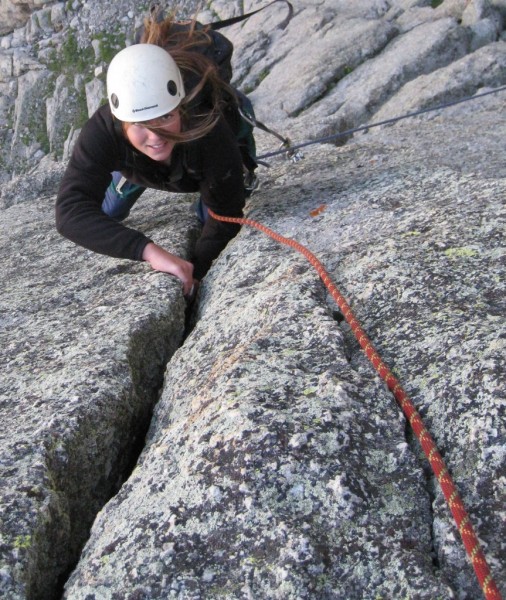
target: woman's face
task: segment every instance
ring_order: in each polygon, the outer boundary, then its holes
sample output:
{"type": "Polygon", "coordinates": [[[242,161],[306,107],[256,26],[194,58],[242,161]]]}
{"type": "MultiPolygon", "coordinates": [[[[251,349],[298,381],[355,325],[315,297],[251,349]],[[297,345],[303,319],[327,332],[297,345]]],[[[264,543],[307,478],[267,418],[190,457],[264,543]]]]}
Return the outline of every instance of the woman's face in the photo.
{"type": "Polygon", "coordinates": [[[176,142],[162,138],[158,133],[147,127],[156,127],[160,132],[173,133],[181,133],[181,118],[180,111],[176,109],[165,115],[148,121],[136,123],[125,123],[125,130],[127,138],[133,147],[153,160],[158,161],[166,161],[170,157],[176,142]]]}

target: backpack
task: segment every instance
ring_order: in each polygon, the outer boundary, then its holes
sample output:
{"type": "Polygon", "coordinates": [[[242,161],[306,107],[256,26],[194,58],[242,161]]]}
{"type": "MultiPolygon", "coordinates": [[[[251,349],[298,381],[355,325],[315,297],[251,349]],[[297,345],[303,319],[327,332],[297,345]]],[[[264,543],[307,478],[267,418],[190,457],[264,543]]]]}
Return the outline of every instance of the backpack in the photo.
{"type": "MultiPolygon", "coordinates": [[[[195,46],[195,50],[203,54],[215,64],[222,79],[230,85],[232,80],[233,72],[231,61],[234,48],[232,42],[218,30],[244,20],[277,2],[283,2],[287,5],[289,12],[287,17],[278,27],[285,28],[293,14],[293,8],[289,0],[273,0],[268,4],[254,11],[239,16],[224,20],[216,21],[206,25],[196,21],[193,26],[198,30],[205,31],[210,39],[210,43],[195,46]]],[[[249,187],[248,179],[252,180],[252,186],[255,180],[254,171],[258,165],[256,154],[256,146],[253,132],[255,126],[274,135],[286,145],[289,141],[257,120],[252,103],[246,95],[234,87],[238,105],[239,117],[235,133],[246,171],[245,180],[247,191],[249,187]]],[[[193,25],[193,21],[173,22],[170,30],[175,34],[188,32],[193,25]]],[[[151,17],[159,23],[166,18],[165,12],[158,3],[150,8],[151,17]]],[[[135,37],[135,43],[139,43],[142,37],[144,26],[137,30],[135,37]]]]}
{"type": "MultiPolygon", "coordinates": [[[[284,2],[288,8],[288,15],[278,26],[278,28],[284,29],[293,16],[293,5],[287,0],[272,0],[270,3],[258,9],[242,15],[223,20],[215,21],[205,25],[195,20],[195,28],[198,30],[204,30],[211,37],[211,44],[195,48],[215,63],[221,76],[226,82],[230,84],[233,72],[231,62],[233,51],[233,45],[231,41],[218,31],[219,30],[242,21],[278,2],[284,2]]],[[[150,7],[151,18],[159,22],[163,21],[166,17],[164,9],[157,3],[150,7]]],[[[175,22],[172,26],[174,33],[183,32],[187,32],[192,25],[192,21],[185,21],[181,22],[175,22]]],[[[141,39],[144,28],[142,25],[137,31],[135,37],[135,43],[139,43],[141,39]]]]}

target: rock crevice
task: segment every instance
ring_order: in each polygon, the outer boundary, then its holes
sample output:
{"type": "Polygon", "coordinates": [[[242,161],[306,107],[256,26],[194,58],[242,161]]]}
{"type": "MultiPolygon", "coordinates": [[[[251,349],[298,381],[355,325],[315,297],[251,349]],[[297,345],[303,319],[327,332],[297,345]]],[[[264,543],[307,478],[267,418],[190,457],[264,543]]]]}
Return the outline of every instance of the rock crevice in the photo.
{"type": "MultiPolygon", "coordinates": [[[[78,125],[76,109],[99,105],[107,54],[124,46],[141,17],[134,2],[88,2],[58,3],[0,39],[1,206],[0,405],[2,428],[0,501],[0,593],[13,600],[31,600],[56,596],[97,511],[91,535],[63,593],[71,600],[202,598],[346,599],[411,597],[474,600],[482,594],[450,515],[395,402],[361,352],[316,275],[302,257],[247,228],[226,248],[202,283],[193,329],[185,339],[185,305],[178,281],[139,265],[94,255],[63,240],[53,228],[55,192],[78,125]],[[140,458],[117,494],[103,506],[116,489],[154,403],[165,362],[172,357],[140,458]],[[35,102],[48,102],[58,130],[31,129],[30,114],[35,102]],[[27,85],[41,75],[58,83],[57,92],[43,99],[27,85]],[[118,23],[114,36],[103,24],[118,23]],[[49,139],[56,154],[44,153],[49,139]]],[[[446,461],[476,529],[500,589],[506,592],[504,508],[504,340],[505,256],[502,242],[505,222],[504,91],[356,135],[343,146],[309,145],[298,164],[274,158],[269,169],[259,168],[261,187],[247,203],[247,215],[302,243],[318,256],[352,307],[379,353],[406,388],[446,461]]],[[[260,119],[299,142],[358,125],[505,86],[504,1],[445,0],[434,10],[425,0],[361,2],[300,2],[291,24],[283,31],[272,26],[285,11],[263,12],[226,32],[234,40],[236,80],[255,87],[252,97],[260,119]]],[[[176,254],[189,257],[199,229],[189,198],[146,191],[126,222],[176,254]]],[[[202,21],[238,13],[240,4],[214,0],[202,21]]],[[[273,149],[272,137],[257,131],[259,154],[273,149]]]]}

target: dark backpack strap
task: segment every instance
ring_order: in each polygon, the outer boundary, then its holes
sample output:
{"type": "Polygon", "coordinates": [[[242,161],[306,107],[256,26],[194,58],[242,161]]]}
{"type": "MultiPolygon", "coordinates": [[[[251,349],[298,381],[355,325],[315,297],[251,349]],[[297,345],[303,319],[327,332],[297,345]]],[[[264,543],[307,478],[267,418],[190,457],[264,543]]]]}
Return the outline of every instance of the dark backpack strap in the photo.
{"type": "Polygon", "coordinates": [[[210,23],[208,27],[213,30],[217,30],[231,25],[240,22],[278,2],[283,2],[287,5],[289,13],[283,22],[278,25],[278,28],[283,29],[287,26],[293,15],[293,7],[291,3],[287,0],[273,0],[268,4],[254,11],[235,17],[210,23]]]}

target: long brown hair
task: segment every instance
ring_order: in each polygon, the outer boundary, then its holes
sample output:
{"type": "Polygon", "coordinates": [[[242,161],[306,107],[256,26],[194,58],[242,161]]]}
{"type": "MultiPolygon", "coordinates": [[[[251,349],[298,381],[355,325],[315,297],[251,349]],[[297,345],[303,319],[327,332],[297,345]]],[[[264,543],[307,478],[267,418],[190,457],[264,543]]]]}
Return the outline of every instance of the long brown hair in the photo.
{"type": "Polygon", "coordinates": [[[181,71],[185,85],[185,96],[178,107],[181,114],[183,129],[180,133],[166,133],[158,127],[151,128],[161,137],[178,142],[190,141],[203,137],[212,130],[221,116],[223,107],[228,102],[237,100],[234,89],[220,77],[216,64],[198,50],[210,45],[212,41],[205,27],[197,27],[196,19],[185,22],[177,22],[173,14],[160,21],[158,11],[154,10],[144,21],[144,29],[139,43],[157,44],[167,50],[175,61],[181,71]]]}

